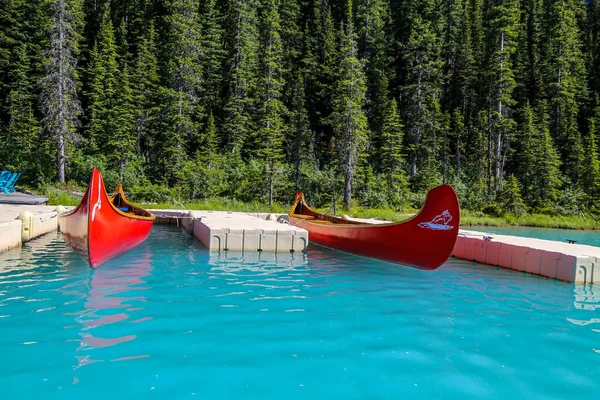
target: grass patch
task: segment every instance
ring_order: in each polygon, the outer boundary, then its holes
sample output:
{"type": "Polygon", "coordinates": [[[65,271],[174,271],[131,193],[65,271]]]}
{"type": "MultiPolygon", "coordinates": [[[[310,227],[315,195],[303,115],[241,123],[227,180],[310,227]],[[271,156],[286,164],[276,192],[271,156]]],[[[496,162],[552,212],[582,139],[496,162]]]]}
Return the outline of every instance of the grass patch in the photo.
{"type": "MultiPolygon", "coordinates": [[[[518,216],[511,214],[506,214],[500,217],[489,216],[482,213],[465,210],[461,210],[461,226],[489,226],[498,227],[521,226],[585,230],[600,230],[600,217],[584,216],[555,216],[539,214],[529,214],[518,216]]],[[[291,205],[274,204],[271,209],[267,204],[258,201],[246,202],[233,199],[219,198],[207,199],[181,202],[176,200],[165,202],[148,204],[141,202],[131,201],[136,205],[150,210],[155,209],[174,209],[263,213],[270,212],[284,214],[288,212],[291,205]]],[[[340,216],[345,215],[356,218],[371,218],[394,222],[400,222],[413,216],[419,210],[408,210],[398,211],[390,209],[362,208],[355,206],[347,210],[342,207],[338,208],[336,214],[340,216]]],[[[59,187],[47,186],[38,190],[39,194],[48,197],[47,205],[77,206],[82,198],[71,194],[75,192],[81,192],[86,190],[72,186],[59,187]]],[[[333,214],[333,207],[323,207],[316,210],[328,214],[333,214]]]]}
{"type": "Polygon", "coordinates": [[[47,205],[76,206],[81,202],[81,197],[76,196],[67,191],[56,188],[49,187],[41,191],[40,194],[41,195],[49,198],[47,205]]]}
{"type": "Polygon", "coordinates": [[[462,211],[461,216],[461,226],[492,226],[496,227],[523,226],[547,228],[572,229],[581,230],[596,230],[600,229],[600,222],[596,217],[586,216],[554,216],[539,214],[529,214],[518,216],[511,214],[506,214],[501,217],[493,217],[467,211],[462,211]]]}

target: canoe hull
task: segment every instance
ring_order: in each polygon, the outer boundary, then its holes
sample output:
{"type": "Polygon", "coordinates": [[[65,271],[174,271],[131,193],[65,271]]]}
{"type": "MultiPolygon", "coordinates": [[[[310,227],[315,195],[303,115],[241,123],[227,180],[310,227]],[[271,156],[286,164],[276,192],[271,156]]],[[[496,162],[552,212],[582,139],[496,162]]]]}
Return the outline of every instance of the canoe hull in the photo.
{"type": "Polygon", "coordinates": [[[149,236],[155,218],[131,216],[119,211],[110,201],[105,189],[100,172],[94,167],[88,188],[79,206],[71,212],[61,215],[59,219],[60,229],[68,244],[84,258],[93,269],[102,264],[128,251],[142,242],[149,236]]]}
{"type": "Polygon", "coordinates": [[[460,209],[458,199],[453,188],[448,185],[443,185],[431,190],[421,211],[410,220],[398,223],[345,225],[341,224],[324,224],[295,217],[292,211],[289,216],[291,224],[306,229],[309,233],[309,240],[314,243],[331,248],[351,253],[422,269],[432,270],[437,268],[447,260],[453,250],[458,233],[460,220],[460,209]]]}

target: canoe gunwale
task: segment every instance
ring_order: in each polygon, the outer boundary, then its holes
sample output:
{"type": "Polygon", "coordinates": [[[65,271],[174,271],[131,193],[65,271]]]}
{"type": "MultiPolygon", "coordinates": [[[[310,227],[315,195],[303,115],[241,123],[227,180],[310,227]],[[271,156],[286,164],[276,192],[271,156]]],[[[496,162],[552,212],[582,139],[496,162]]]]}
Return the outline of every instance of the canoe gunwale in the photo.
{"type": "Polygon", "coordinates": [[[418,213],[405,220],[396,222],[372,223],[349,220],[339,217],[319,212],[311,208],[305,201],[304,194],[300,191],[298,191],[294,204],[287,216],[299,219],[302,223],[313,224],[319,226],[325,226],[335,228],[364,228],[387,227],[395,226],[409,223],[414,219],[418,218],[424,207],[420,209],[418,213]],[[304,209],[305,207],[311,214],[300,213],[302,214],[297,214],[294,212],[300,203],[304,209]],[[323,216],[323,219],[321,219],[315,215],[323,216]]]}
{"type": "Polygon", "coordinates": [[[124,217],[139,220],[153,221],[156,218],[153,214],[141,207],[134,205],[128,201],[123,190],[121,183],[119,183],[116,188],[113,194],[109,198],[109,202],[113,210],[118,214],[124,217]],[[118,195],[121,195],[122,203],[135,210],[139,210],[148,215],[140,215],[133,213],[129,212],[125,212],[117,208],[113,203],[114,198],[118,195]]]}
{"type": "Polygon", "coordinates": [[[444,184],[430,190],[421,209],[412,217],[404,221],[383,223],[373,223],[349,220],[317,212],[308,206],[301,191],[297,190],[294,203],[288,214],[290,224],[307,229],[311,242],[329,248],[371,258],[426,270],[436,269],[448,259],[456,243],[460,222],[460,205],[455,190],[450,185],[444,184]]]}
{"type": "Polygon", "coordinates": [[[145,240],[149,234],[156,217],[148,211],[140,207],[135,206],[128,202],[120,183],[111,197],[107,193],[100,172],[94,167],[90,179],[90,183],[79,205],[72,210],[59,216],[59,224],[68,244],[84,258],[92,268],[96,268],[105,262],[120,255],[145,240]],[[119,204],[129,207],[132,211],[121,211],[112,203],[116,196],[120,196],[119,204]],[[115,234],[111,233],[113,227],[117,227],[115,234]],[[136,215],[136,211],[146,215],[136,215]],[[106,207],[106,203],[110,203],[110,207],[106,207]]]}

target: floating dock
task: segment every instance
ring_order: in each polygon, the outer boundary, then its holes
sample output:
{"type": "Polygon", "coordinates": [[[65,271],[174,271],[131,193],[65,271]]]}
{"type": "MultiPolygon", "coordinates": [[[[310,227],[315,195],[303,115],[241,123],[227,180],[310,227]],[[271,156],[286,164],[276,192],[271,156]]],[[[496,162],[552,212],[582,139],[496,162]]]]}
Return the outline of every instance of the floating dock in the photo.
{"type": "Polygon", "coordinates": [[[600,248],[592,246],[538,239],[502,235],[464,230],[460,230],[454,250],[452,254],[455,258],[542,276],[563,281],[581,284],[600,283],[600,248]]]}
{"type": "Polygon", "coordinates": [[[0,204],[0,252],[13,248],[21,246],[23,242],[26,242],[36,237],[58,229],[58,213],[63,212],[66,208],[58,206],[32,205],[0,204]]]}
{"type": "Polygon", "coordinates": [[[291,252],[306,251],[309,239],[307,230],[284,223],[277,222],[275,214],[254,214],[212,211],[185,211],[163,210],[150,210],[157,218],[157,223],[177,224],[193,235],[210,251],[221,251],[225,250],[259,252],[291,252]]]}
{"type": "MultiPolygon", "coordinates": [[[[253,252],[305,252],[308,244],[308,232],[301,228],[277,222],[274,214],[209,211],[169,210],[148,209],[156,216],[155,224],[168,224],[177,225],[196,237],[208,250],[217,252],[227,250],[253,252]]],[[[19,246],[36,237],[58,229],[58,214],[73,207],[33,205],[8,205],[0,204],[0,252],[19,246]]]]}
{"type": "MultiPolygon", "coordinates": [[[[545,240],[493,234],[466,230],[460,230],[452,255],[456,258],[579,284],[600,283],[600,247],[545,240]]],[[[307,248],[309,238],[306,230],[284,223],[277,222],[275,214],[208,211],[172,210],[149,209],[157,217],[155,224],[171,224],[181,227],[201,241],[206,248],[213,252],[230,251],[237,251],[248,254],[266,252],[279,253],[304,252],[307,248]]],[[[32,205],[10,205],[0,204],[0,252],[19,246],[23,243],[41,235],[58,229],[58,215],[71,207],[32,205]]],[[[366,219],[360,221],[372,223],[385,223],[385,221],[366,219]]]]}

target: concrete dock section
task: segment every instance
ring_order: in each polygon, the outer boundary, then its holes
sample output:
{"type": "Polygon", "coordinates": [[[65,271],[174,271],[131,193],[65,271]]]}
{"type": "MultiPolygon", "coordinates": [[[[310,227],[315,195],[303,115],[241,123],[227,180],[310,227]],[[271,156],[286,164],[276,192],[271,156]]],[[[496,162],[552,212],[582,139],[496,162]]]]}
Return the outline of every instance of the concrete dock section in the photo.
{"type": "MultiPolygon", "coordinates": [[[[308,243],[308,234],[306,230],[275,221],[275,216],[265,213],[251,213],[212,211],[167,210],[147,209],[156,216],[155,224],[171,224],[182,228],[202,242],[211,251],[224,251],[222,250],[265,252],[300,252],[306,250],[308,243]]],[[[0,204],[0,251],[20,246],[22,243],[41,235],[58,229],[58,214],[56,206],[32,205],[8,205],[0,204]]],[[[68,207],[64,210],[72,209],[68,207]]]]}
{"type": "Polygon", "coordinates": [[[22,245],[22,243],[49,232],[58,230],[58,217],[57,206],[33,205],[0,204],[0,252],[22,245]]]}
{"type": "Polygon", "coordinates": [[[304,229],[270,220],[257,218],[249,215],[205,212],[200,214],[199,219],[194,224],[193,234],[211,251],[232,250],[278,252],[292,252],[305,251],[308,244],[308,232],[304,229]]]}
{"type": "MultiPolygon", "coordinates": [[[[452,255],[456,258],[579,284],[600,283],[600,247],[471,231],[460,230],[452,255]]],[[[309,239],[307,230],[276,221],[278,214],[182,210],[163,210],[149,209],[156,217],[156,224],[173,224],[194,235],[209,250],[216,253],[225,251],[250,255],[254,253],[290,253],[306,251],[309,239]]],[[[58,230],[58,212],[72,208],[58,208],[54,206],[0,204],[0,252],[12,248],[41,235],[58,230]]],[[[360,221],[372,223],[385,223],[385,221],[368,219],[360,221]]]]}
{"type": "Polygon", "coordinates": [[[157,218],[156,223],[169,224],[176,224],[195,236],[210,251],[223,251],[228,250],[232,251],[269,252],[292,252],[305,251],[307,247],[309,238],[306,230],[288,224],[277,222],[274,215],[270,220],[269,214],[258,214],[235,212],[209,211],[165,210],[150,210],[157,218]]]}
{"type": "Polygon", "coordinates": [[[452,256],[456,258],[542,276],[563,281],[581,284],[600,283],[600,248],[592,246],[566,243],[546,240],[485,233],[465,230],[460,230],[452,256]]]}

